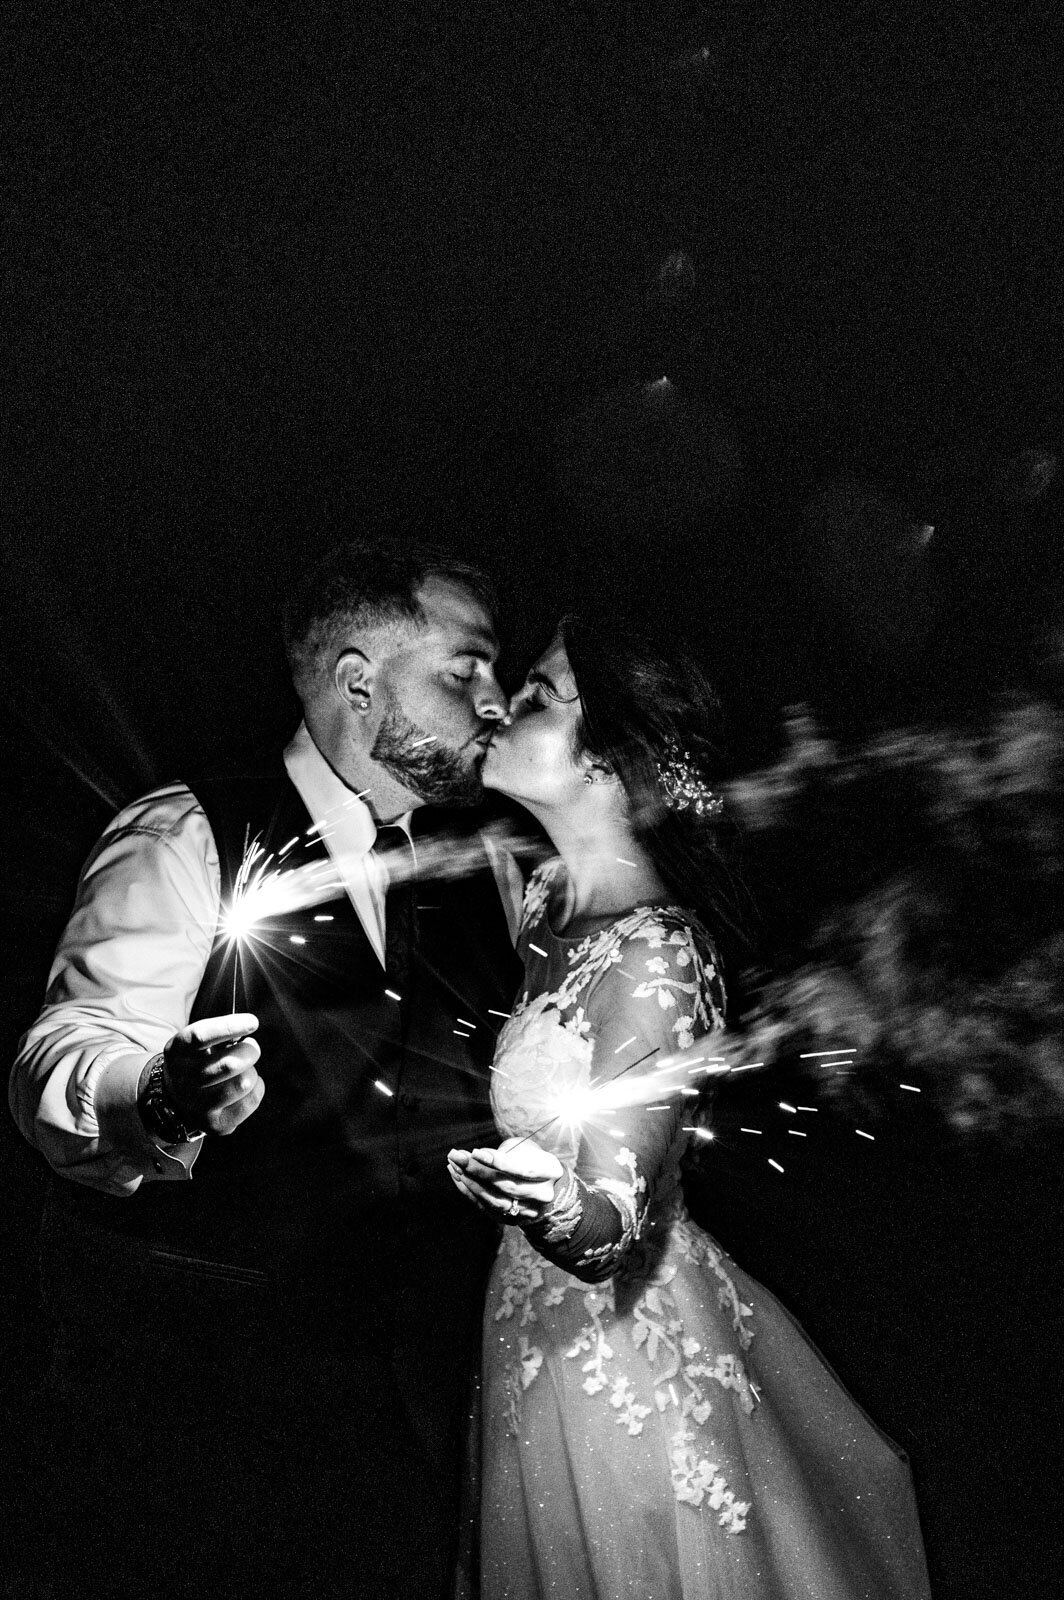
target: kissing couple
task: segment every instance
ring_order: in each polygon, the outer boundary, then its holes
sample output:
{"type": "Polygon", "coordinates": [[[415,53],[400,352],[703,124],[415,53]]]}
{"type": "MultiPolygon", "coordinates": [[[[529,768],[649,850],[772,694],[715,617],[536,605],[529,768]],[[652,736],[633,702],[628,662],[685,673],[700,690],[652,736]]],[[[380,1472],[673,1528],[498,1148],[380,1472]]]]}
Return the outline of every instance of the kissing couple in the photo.
{"type": "Polygon", "coordinates": [[[718,1596],[733,1600],[910,1600],[929,1593],[908,1462],[848,1395],[783,1307],[686,1214],[682,1161],[726,1006],[718,942],[727,877],[714,749],[715,695],[694,663],[612,628],[564,618],[512,697],[499,687],[493,592],[480,572],[433,549],[341,545],[302,580],[286,611],[286,650],[304,717],[283,753],[161,786],[117,815],[86,862],[39,1018],[22,1039],[10,1089],[15,1119],[55,1173],[41,1230],[42,1291],[54,1330],[26,1528],[41,1592],[263,1595],[596,1600],[718,1596]],[[322,870],[332,897],[283,907],[235,948],[225,925],[252,839],[277,874],[322,870]],[[477,827],[483,789],[524,808],[548,844],[530,875],[498,829],[477,827]]]}

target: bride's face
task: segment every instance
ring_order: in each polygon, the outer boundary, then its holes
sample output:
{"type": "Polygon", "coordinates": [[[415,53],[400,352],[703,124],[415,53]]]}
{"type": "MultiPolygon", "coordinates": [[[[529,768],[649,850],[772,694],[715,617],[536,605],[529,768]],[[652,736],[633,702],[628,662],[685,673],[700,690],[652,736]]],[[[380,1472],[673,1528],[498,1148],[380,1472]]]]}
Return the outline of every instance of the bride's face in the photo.
{"type": "Polygon", "coordinates": [[[480,772],[483,784],[530,806],[558,807],[580,795],[584,782],[585,764],[578,764],[573,754],[574,738],[581,711],[577,687],[561,639],[556,639],[528,672],[524,685],[510,701],[508,721],[497,725],[480,772]]]}

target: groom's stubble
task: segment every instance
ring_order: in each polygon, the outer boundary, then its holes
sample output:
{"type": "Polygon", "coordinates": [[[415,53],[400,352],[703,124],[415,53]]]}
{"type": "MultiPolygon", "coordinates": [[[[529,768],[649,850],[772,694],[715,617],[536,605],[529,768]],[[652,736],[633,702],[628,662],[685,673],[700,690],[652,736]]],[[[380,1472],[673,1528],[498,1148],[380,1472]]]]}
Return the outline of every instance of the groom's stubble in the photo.
{"type": "Polygon", "coordinates": [[[482,800],[483,792],[478,763],[464,759],[460,753],[435,740],[406,715],[398,703],[394,702],[385,710],[370,755],[399,783],[427,804],[454,806],[474,806],[482,800]]]}

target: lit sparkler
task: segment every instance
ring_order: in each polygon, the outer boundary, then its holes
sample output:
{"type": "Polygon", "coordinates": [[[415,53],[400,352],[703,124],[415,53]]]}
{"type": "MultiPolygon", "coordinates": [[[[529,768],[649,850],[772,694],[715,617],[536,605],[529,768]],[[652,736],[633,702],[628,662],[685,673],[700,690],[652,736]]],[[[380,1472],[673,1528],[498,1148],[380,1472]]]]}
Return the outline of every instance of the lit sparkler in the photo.
{"type": "Polygon", "coordinates": [[[656,1048],[611,1078],[561,1091],[547,1102],[552,1108],[552,1115],[517,1143],[534,1139],[554,1122],[561,1122],[570,1132],[577,1133],[586,1125],[604,1125],[624,1109],[671,1110],[677,1108],[683,1101],[698,1097],[702,1091],[691,1083],[691,1077],[723,1077],[736,1070],[721,1058],[694,1057],[683,1051],[667,1055],[642,1072],[634,1071],[659,1052],[656,1048]]]}

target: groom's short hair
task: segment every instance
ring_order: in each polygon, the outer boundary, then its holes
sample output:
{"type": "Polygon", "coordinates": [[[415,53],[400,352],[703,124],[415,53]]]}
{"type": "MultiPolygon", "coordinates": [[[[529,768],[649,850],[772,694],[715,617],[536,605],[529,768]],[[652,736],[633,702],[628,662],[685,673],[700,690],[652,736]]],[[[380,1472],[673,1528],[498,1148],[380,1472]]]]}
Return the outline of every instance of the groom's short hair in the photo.
{"type": "Polygon", "coordinates": [[[418,595],[427,581],[436,578],[468,589],[493,617],[497,602],[491,582],[481,570],[448,552],[428,545],[352,539],[335,546],[308,571],[288,600],[283,615],[284,644],[294,684],[309,683],[336,633],[367,632],[388,625],[410,623],[416,628],[427,620],[418,595]]]}

